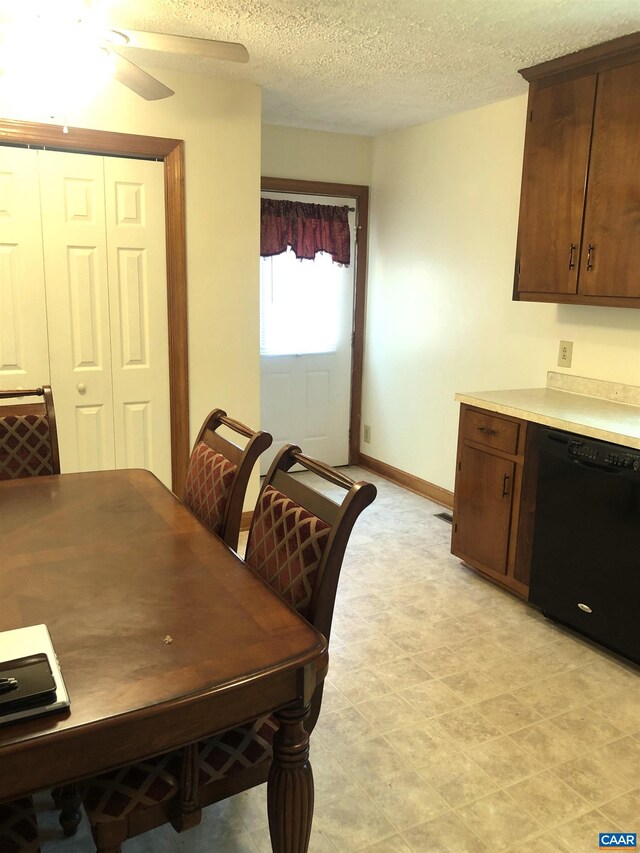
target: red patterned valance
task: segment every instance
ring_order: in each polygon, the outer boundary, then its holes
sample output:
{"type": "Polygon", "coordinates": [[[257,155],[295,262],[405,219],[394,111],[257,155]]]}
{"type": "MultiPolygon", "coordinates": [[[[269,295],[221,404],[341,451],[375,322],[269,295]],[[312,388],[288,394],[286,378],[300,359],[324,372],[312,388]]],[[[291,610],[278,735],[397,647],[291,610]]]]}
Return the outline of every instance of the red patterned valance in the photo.
{"type": "Polygon", "coordinates": [[[347,206],[323,205],[278,199],[262,198],[261,203],[261,244],[260,253],[262,257],[268,257],[285,252],[290,246],[297,258],[313,260],[317,252],[322,251],[330,253],[334,262],[348,266],[350,262],[350,238],[347,206]]]}

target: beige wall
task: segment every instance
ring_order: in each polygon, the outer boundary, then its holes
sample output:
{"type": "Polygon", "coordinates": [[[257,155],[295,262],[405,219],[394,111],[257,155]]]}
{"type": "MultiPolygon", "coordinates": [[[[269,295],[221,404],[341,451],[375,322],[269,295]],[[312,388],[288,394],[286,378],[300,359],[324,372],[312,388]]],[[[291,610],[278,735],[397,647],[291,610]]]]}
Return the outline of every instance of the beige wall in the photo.
{"type": "Polygon", "coordinates": [[[313,131],[287,127],[264,125],[262,129],[262,175],[271,177],[294,178],[306,180],[370,185],[371,176],[372,138],[363,136],[313,131]]]}
{"type": "MultiPolygon", "coordinates": [[[[258,279],[260,144],[260,90],[256,85],[214,80],[164,70],[156,74],[177,93],[167,100],[147,102],[113,81],[88,109],[66,118],[70,126],[185,139],[188,297],[191,431],[192,440],[204,416],[213,406],[220,406],[239,419],[252,424],[259,423],[259,356],[258,279]]],[[[0,116],[41,121],[43,116],[31,114],[10,93],[0,91],[0,116]]]]}
{"type": "Polygon", "coordinates": [[[640,310],[520,303],[511,301],[526,105],[525,96],[376,138],[373,145],[372,210],[363,408],[363,423],[371,426],[371,444],[362,446],[365,453],[444,488],[453,489],[458,406],[453,399],[455,391],[544,386],[547,370],[555,369],[559,339],[574,341],[572,374],[640,384],[640,310]]]}

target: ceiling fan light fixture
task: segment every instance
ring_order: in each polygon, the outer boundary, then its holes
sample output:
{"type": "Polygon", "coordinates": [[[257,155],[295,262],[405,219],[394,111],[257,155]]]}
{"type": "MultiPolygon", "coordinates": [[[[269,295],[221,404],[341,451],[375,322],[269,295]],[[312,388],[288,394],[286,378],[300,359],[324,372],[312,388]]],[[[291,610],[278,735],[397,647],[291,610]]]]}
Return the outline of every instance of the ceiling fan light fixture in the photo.
{"type": "MultiPolygon", "coordinates": [[[[181,35],[114,28],[106,23],[106,6],[86,0],[19,0],[19,13],[0,36],[6,38],[11,50],[1,50],[0,82],[4,83],[4,71],[13,65],[23,103],[28,100],[27,89],[40,102],[63,103],[67,105],[63,110],[64,115],[86,105],[112,77],[138,95],[149,101],[160,100],[175,94],[173,90],[132,62],[127,51],[122,55],[121,48],[138,48],[143,50],[203,57],[207,59],[243,62],[250,60],[247,50],[242,44],[181,35]],[[32,61],[33,55],[38,58],[37,64],[32,61]]],[[[61,110],[52,106],[48,112],[51,118],[61,110]]]]}
{"type": "Polygon", "coordinates": [[[123,47],[130,43],[130,37],[120,30],[107,30],[104,40],[107,46],[118,47],[123,47]]]}
{"type": "Polygon", "coordinates": [[[7,41],[3,56],[7,89],[12,100],[17,102],[19,112],[27,117],[52,118],[69,116],[86,107],[114,74],[114,62],[106,51],[102,49],[104,30],[99,32],[92,20],[60,17],[56,19],[39,13],[15,22],[6,33],[7,41]],[[38,59],[37,64],[32,60],[35,55],[38,59]]]}

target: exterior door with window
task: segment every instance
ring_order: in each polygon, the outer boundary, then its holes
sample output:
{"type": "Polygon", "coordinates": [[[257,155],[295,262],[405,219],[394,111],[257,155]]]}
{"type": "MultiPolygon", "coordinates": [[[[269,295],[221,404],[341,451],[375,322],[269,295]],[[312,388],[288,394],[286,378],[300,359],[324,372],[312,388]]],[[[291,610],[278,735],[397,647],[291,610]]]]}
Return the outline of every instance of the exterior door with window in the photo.
{"type": "MultiPolygon", "coordinates": [[[[355,250],[355,214],[350,211],[351,259],[350,267],[338,266],[327,253],[318,253],[314,260],[298,260],[292,251],[260,260],[261,268],[261,428],[270,432],[274,438],[273,446],[261,458],[261,473],[265,474],[274,456],[283,445],[289,442],[299,445],[305,453],[334,466],[348,465],[350,412],[355,250]]],[[[354,200],[263,192],[263,197],[282,198],[320,204],[352,205],[354,200]]]]}

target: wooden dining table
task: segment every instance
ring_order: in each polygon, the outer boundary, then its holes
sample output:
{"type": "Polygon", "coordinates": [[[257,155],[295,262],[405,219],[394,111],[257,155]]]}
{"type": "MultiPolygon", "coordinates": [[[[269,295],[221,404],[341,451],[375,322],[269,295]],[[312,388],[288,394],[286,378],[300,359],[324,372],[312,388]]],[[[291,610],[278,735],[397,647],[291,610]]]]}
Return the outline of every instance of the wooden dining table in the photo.
{"type": "Polygon", "coordinates": [[[43,623],[48,626],[71,702],[70,710],[0,726],[0,801],[76,781],[190,743],[273,710],[280,720],[267,792],[272,846],[275,853],[305,853],[313,811],[313,783],[308,757],[308,739],[303,724],[313,692],[327,672],[328,656],[326,639],[282,601],[243,561],[200,523],[150,472],[136,469],[40,477],[0,482],[0,631],[43,623]]]}

